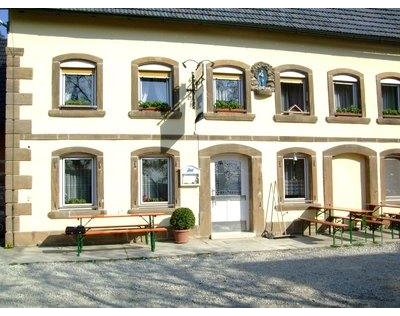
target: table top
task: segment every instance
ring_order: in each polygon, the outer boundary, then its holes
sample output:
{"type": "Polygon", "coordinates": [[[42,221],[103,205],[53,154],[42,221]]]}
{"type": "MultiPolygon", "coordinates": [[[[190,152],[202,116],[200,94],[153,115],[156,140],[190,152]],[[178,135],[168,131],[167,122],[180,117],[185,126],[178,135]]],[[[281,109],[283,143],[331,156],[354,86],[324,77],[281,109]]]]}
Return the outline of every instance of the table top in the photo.
{"type": "Polygon", "coordinates": [[[76,219],[95,218],[114,218],[133,217],[143,217],[147,216],[154,217],[158,216],[167,215],[167,214],[159,212],[145,212],[139,213],[140,212],[136,213],[119,215],[100,215],[102,214],[96,215],[77,215],[69,217],[70,218],[76,219]]]}
{"type": "Polygon", "coordinates": [[[310,208],[320,209],[325,210],[329,210],[344,211],[357,214],[365,214],[372,213],[375,211],[373,210],[355,209],[339,207],[329,206],[311,206],[310,208]]]}

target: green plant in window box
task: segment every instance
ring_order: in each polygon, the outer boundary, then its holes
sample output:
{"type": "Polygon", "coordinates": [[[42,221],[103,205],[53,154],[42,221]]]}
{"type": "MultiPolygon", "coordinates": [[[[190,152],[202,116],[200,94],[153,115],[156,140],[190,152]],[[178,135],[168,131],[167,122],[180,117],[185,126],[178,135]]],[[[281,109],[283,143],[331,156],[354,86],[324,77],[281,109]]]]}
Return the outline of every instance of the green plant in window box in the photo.
{"type": "Polygon", "coordinates": [[[158,111],[168,111],[169,109],[169,104],[165,102],[161,101],[141,101],[140,100],[139,105],[142,109],[154,109],[158,111]]]}
{"type": "Polygon", "coordinates": [[[85,204],[87,203],[85,199],[73,198],[72,198],[68,200],[67,199],[66,204],[85,204]]]}
{"type": "Polygon", "coordinates": [[[237,109],[241,109],[242,107],[240,103],[236,100],[224,101],[226,100],[216,100],[215,104],[214,105],[216,109],[230,109],[228,110],[237,109]]]}
{"type": "Polygon", "coordinates": [[[76,100],[69,100],[65,101],[65,105],[91,105],[91,102],[87,100],[83,99],[80,99],[76,100]]]}
{"type": "Polygon", "coordinates": [[[359,106],[355,105],[349,105],[351,106],[344,107],[340,107],[336,109],[336,113],[341,114],[361,114],[361,108],[359,106]]]}
{"type": "Polygon", "coordinates": [[[400,115],[400,111],[396,109],[386,109],[382,111],[383,115],[394,116],[398,116],[400,115]]]}

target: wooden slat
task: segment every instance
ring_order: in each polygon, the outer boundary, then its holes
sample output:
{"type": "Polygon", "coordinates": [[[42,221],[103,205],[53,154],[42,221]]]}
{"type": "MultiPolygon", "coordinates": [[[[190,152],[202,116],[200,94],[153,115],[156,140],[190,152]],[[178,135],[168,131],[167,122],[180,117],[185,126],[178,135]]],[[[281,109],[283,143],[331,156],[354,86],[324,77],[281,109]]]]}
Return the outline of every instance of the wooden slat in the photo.
{"type": "Polygon", "coordinates": [[[348,228],[348,225],[343,224],[339,223],[336,223],[328,221],[319,220],[307,218],[301,217],[299,217],[299,219],[313,223],[318,223],[324,225],[335,227],[344,228],[348,228]]]}
{"type": "Polygon", "coordinates": [[[137,233],[156,232],[163,232],[167,231],[167,228],[163,227],[159,227],[155,228],[152,228],[130,229],[112,230],[114,229],[106,230],[102,230],[96,231],[98,230],[89,231],[84,234],[84,236],[93,235],[109,235],[113,234],[130,233],[137,233]]]}
{"type": "Polygon", "coordinates": [[[86,219],[91,218],[89,219],[98,218],[116,218],[129,217],[156,216],[160,216],[167,215],[167,214],[159,212],[154,212],[150,213],[145,212],[141,213],[128,214],[120,215],[81,215],[71,216],[68,218],[75,219],[86,219]]]}

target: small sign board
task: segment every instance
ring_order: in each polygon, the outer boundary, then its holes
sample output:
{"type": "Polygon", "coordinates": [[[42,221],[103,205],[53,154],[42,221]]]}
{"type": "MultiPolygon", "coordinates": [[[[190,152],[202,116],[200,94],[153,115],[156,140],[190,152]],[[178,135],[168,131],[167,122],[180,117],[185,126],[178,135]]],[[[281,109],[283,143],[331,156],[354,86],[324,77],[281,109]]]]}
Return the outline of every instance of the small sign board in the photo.
{"type": "Polygon", "coordinates": [[[180,178],[180,185],[184,187],[195,186],[199,186],[200,184],[200,169],[192,165],[188,165],[182,168],[181,167],[180,178]]]}

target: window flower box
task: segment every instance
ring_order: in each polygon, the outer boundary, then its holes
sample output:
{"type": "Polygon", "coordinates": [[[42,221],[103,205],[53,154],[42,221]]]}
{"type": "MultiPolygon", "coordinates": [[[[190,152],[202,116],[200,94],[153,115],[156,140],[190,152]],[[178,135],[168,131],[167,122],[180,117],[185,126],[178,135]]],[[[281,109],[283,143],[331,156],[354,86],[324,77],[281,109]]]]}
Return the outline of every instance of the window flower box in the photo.
{"type": "Polygon", "coordinates": [[[247,110],[243,108],[241,104],[237,101],[235,100],[227,101],[221,100],[217,100],[214,105],[215,109],[214,108],[214,112],[230,112],[243,113],[247,113],[247,110]]]}
{"type": "Polygon", "coordinates": [[[350,105],[352,106],[345,107],[341,107],[336,109],[335,116],[347,116],[358,117],[362,117],[362,112],[361,108],[355,105],[350,105]]]}
{"type": "Polygon", "coordinates": [[[396,109],[385,109],[387,110],[383,110],[382,113],[383,116],[389,118],[400,118],[400,111],[396,109]]]}
{"type": "Polygon", "coordinates": [[[139,102],[139,110],[144,111],[142,110],[149,111],[154,111],[161,112],[165,112],[170,110],[170,107],[168,103],[160,101],[147,101],[145,102],[139,102]]]}

